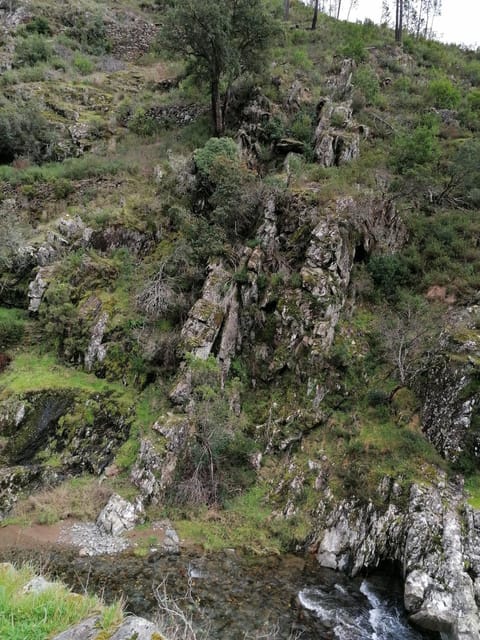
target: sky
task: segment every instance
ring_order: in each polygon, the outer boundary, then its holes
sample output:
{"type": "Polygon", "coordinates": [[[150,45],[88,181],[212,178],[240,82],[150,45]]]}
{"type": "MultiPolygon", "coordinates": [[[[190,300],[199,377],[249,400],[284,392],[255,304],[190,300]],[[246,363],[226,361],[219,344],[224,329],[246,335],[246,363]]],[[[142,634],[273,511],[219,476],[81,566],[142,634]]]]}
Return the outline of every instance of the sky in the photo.
{"type": "MultiPolygon", "coordinates": [[[[434,29],[438,39],[448,43],[463,44],[475,48],[480,45],[480,0],[443,0],[442,16],[435,18],[434,29]]],[[[369,18],[375,22],[380,22],[382,0],[358,0],[359,8],[351,13],[350,20],[369,18]]]]}

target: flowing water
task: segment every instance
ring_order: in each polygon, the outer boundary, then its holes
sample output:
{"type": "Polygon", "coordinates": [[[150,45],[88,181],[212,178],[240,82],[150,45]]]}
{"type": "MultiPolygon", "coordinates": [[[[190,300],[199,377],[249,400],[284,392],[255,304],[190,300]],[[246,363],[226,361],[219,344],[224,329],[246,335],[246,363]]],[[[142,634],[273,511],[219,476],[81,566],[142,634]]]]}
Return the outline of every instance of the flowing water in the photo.
{"type": "Polygon", "coordinates": [[[156,591],[174,597],[197,623],[209,627],[208,640],[244,640],[249,639],[288,640],[418,640],[428,637],[410,627],[402,608],[401,586],[392,571],[387,570],[368,577],[349,579],[341,574],[319,568],[312,559],[289,556],[261,558],[244,556],[232,551],[210,554],[192,551],[174,555],[151,554],[145,559],[126,554],[114,557],[80,558],[71,552],[55,549],[38,556],[26,551],[2,551],[0,559],[18,561],[35,559],[78,591],[86,589],[102,594],[107,601],[123,596],[128,611],[151,618],[159,612],[156,591]]]}

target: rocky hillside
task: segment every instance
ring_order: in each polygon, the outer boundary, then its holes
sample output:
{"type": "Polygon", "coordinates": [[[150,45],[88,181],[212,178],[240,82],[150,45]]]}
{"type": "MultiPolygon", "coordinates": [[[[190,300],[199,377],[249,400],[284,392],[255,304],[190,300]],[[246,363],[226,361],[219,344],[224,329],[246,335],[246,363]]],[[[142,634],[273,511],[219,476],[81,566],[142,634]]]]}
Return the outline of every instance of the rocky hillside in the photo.
{"type": "Polygon", "coordinates": [[[271,56],[261,72],[241,77],[232,85],[224,137],[212,138],[208,85],[194,83],[185,60],[165,57],[164,2],[77,0],[74,4],[19,0],[0,4],[0,465],[0,517],[9,522],[25,518],[45,523],[69,516],[86,519],[103,507],[110,492],[135,502],[146,519],[169,516],[183,537],[215,548],[234,546],[260,551],[289,549],[315,553],[321,565],[353,573],[394,560],[405,580],[405,605],[415,624],[453,639],[480,638],[480,473],[480,335],[478,222],[480,155],[480,54],[408,36],[397,46],[390,28],[340,22],[321,15],[317,31],[308,30],[310,9],[292,2],[290,21],[277,30],[271,56]]]}

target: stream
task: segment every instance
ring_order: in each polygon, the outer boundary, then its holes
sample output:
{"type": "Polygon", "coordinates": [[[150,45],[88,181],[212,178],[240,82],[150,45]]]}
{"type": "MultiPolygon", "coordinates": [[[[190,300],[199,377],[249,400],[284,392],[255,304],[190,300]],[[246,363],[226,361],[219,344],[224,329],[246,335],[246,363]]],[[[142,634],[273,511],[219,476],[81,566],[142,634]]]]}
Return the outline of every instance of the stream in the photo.
{"type": "Polygon", "coordinates": [[[108,601],[121,597],[125,600],[127,611],[153,619],[158,612],[156,593],[174,598],[195,622],[208,630],[208,638],[212,640],[419,640],[430,637],[410,627],[403,611],[401,584],[389,568],[369,576],[350,579],[342,574],[319,568],[314,559],[288,555],[282,556],[256,557],[241,555],[232,550],[213,554],[204,554],[199,551],[184,551],[179,555],[166,555],[154,552],[143,558],[128,554],[112,557],[81,558],[74,552],[58,548],[34,552],[18,549],[1,550],[0,561],[32,561],[63,580],[76,591],[92,590],[108,601]]]}

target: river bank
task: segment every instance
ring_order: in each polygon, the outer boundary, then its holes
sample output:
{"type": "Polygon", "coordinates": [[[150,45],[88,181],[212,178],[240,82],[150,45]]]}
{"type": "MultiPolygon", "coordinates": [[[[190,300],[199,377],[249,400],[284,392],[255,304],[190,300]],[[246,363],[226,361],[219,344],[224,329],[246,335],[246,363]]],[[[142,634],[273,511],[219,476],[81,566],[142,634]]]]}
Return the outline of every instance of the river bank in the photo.
{"type": "Polygon", "coordinates": [[[212,554],[184,545],[176,555],[152,550],[139,556],[131,549],[115,556],[79,557],[78,550],[56,541],[63,533],[59,525],[30,527],[24,530],[14,525],[0,529],[0,560],[20,564],[32,561],[41,566],[51,575],[60,579],[75,591],[101,594],[107,603],[122,599],[127,612],[153,619],[159,612],[159,595],[166,594],[180,605],[199,627],[209,629],[209,637],[213,639],[225,638],[227,632],[229,640],[243,640],[247,638],[274,637],[280,640],[296,637],[305,640],[357,640],[361,639],[392,640],[418,640],[429,637],[411,628],[403,611],[401,582],[397,580],[395,568],[391,565],[373,574],[350,579],[342,574],[319,567],[314,558],[287,554],[262,557],[246,555],[232,549],[212,554]]]}

